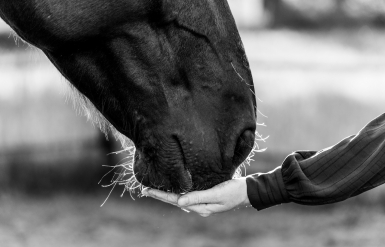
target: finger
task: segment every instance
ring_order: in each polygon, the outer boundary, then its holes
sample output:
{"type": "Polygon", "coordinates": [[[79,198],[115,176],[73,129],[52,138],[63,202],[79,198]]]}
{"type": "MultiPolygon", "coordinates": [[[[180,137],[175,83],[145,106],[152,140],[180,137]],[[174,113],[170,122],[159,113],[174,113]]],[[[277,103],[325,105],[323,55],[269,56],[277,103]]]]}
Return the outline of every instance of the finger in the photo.
{"type": "Polygon", "coordinates": [[[208,190],[191,192],[181,196],[177,202],[179,207],[185,207],[193,205],[208,203],[207,204],[219,203],[220,201],[220,195],[218,191],[214,188],[208,190]]]}
{"type": "Polygon", "coordinates": [[[143,194],[164,202],[169,203],[175,205],[177,205],[178,199],[181,196],[173,193],[168,193],[163,191],[152,189],[146,189],[142,191],[143,194]]]}
{"type": "Polygon", "coordinates": [[[199,204],[197,205],[193,205],[188,207],[182,208],[185,210],[194,212],[204,217],[207,217],[211,215],[225,211],[223,208],[223,206],[218,204],[199,204]]]}

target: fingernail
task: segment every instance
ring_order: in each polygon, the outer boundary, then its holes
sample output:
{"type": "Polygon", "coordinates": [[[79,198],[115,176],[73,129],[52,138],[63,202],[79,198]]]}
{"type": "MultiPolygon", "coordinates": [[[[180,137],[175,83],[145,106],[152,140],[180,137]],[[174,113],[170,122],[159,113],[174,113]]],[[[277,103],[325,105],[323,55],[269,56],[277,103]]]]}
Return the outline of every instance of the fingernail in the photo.
{"type": "Polygon", "coordinates": [[[181,208],[184,212],[189,213],[191,212],[185,208],[181,208]]]}
{"type": "Polygon", "coordinates": [[[189,202],[189,199],[186,197],[182,197],[184,196],[180,197],[178,201],[178,205],[182,207],[185,206],[187,206],[189,202]]]}

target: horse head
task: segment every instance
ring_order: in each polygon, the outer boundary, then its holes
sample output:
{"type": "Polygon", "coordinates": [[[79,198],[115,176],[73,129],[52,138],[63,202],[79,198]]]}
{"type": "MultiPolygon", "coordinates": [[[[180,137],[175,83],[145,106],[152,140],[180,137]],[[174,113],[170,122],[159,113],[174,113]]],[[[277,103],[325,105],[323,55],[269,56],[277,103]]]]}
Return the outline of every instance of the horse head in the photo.
{"type": "Polygon", "coordinates": [[[237,28],[226,0],[115,0],[111,1],[93,0],[43,0],[39,1],[25,0],[0,0],[0,16],[25,40],[41,49],[70,83],[87,98],[108,122],[121,133],[132,140],[136,147],[134,171],[137,180],[143,185],[168,191],[181,192],[208,188],[231,178],[238,167],[250,152],[253,146],[256,127],[256,106],[252,78],[249,66],[237,28]]]}

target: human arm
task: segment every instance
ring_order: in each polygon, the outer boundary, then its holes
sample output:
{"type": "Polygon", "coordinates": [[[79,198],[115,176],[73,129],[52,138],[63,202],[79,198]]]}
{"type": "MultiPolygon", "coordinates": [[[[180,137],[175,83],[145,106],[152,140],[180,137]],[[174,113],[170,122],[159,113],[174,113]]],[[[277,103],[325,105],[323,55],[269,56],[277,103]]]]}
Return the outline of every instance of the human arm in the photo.
{"type": "Polygon", "coordinates": [[[261,210],[278,204],[292,202],[305,205],[322,205],[342,201],[378,186],[385,182],[385,113],[372,121],[366,126],[356,135],[351,136],[331,147],[318,152],[308,151],[301,151],[293,153],[286,158],[281,166],[269,173],[258,174],[254,174],[247,177],[248,198],[255,209],[261,210]]]}

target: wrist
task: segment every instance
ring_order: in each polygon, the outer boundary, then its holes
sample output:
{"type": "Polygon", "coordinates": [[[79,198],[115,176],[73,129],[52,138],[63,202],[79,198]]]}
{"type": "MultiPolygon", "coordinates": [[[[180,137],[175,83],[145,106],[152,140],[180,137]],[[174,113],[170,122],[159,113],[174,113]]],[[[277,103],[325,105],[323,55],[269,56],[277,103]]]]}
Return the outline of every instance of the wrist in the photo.
{"type": "Polygon", "coordinates": [[[289,202],[289,196],[286,190],[282,175],[281,167],[277,167],[277,168],[270,172],[266,173],[258,173],[247,176],[246,180],[247,184],[247,193],[250,200],[251,205],[258,210],[262,210],[280,204],[289,202]]]}
{"type": "Polygon", "coordinates": [[[241,197],[240,199],[241,203],[240,205],[243,206],[250,206],[251,204],[248,195],[247,190],[247,186],[246,177],[242,177],[237,179],[241,182],[240,183],[239,193],[241,197]]]}

